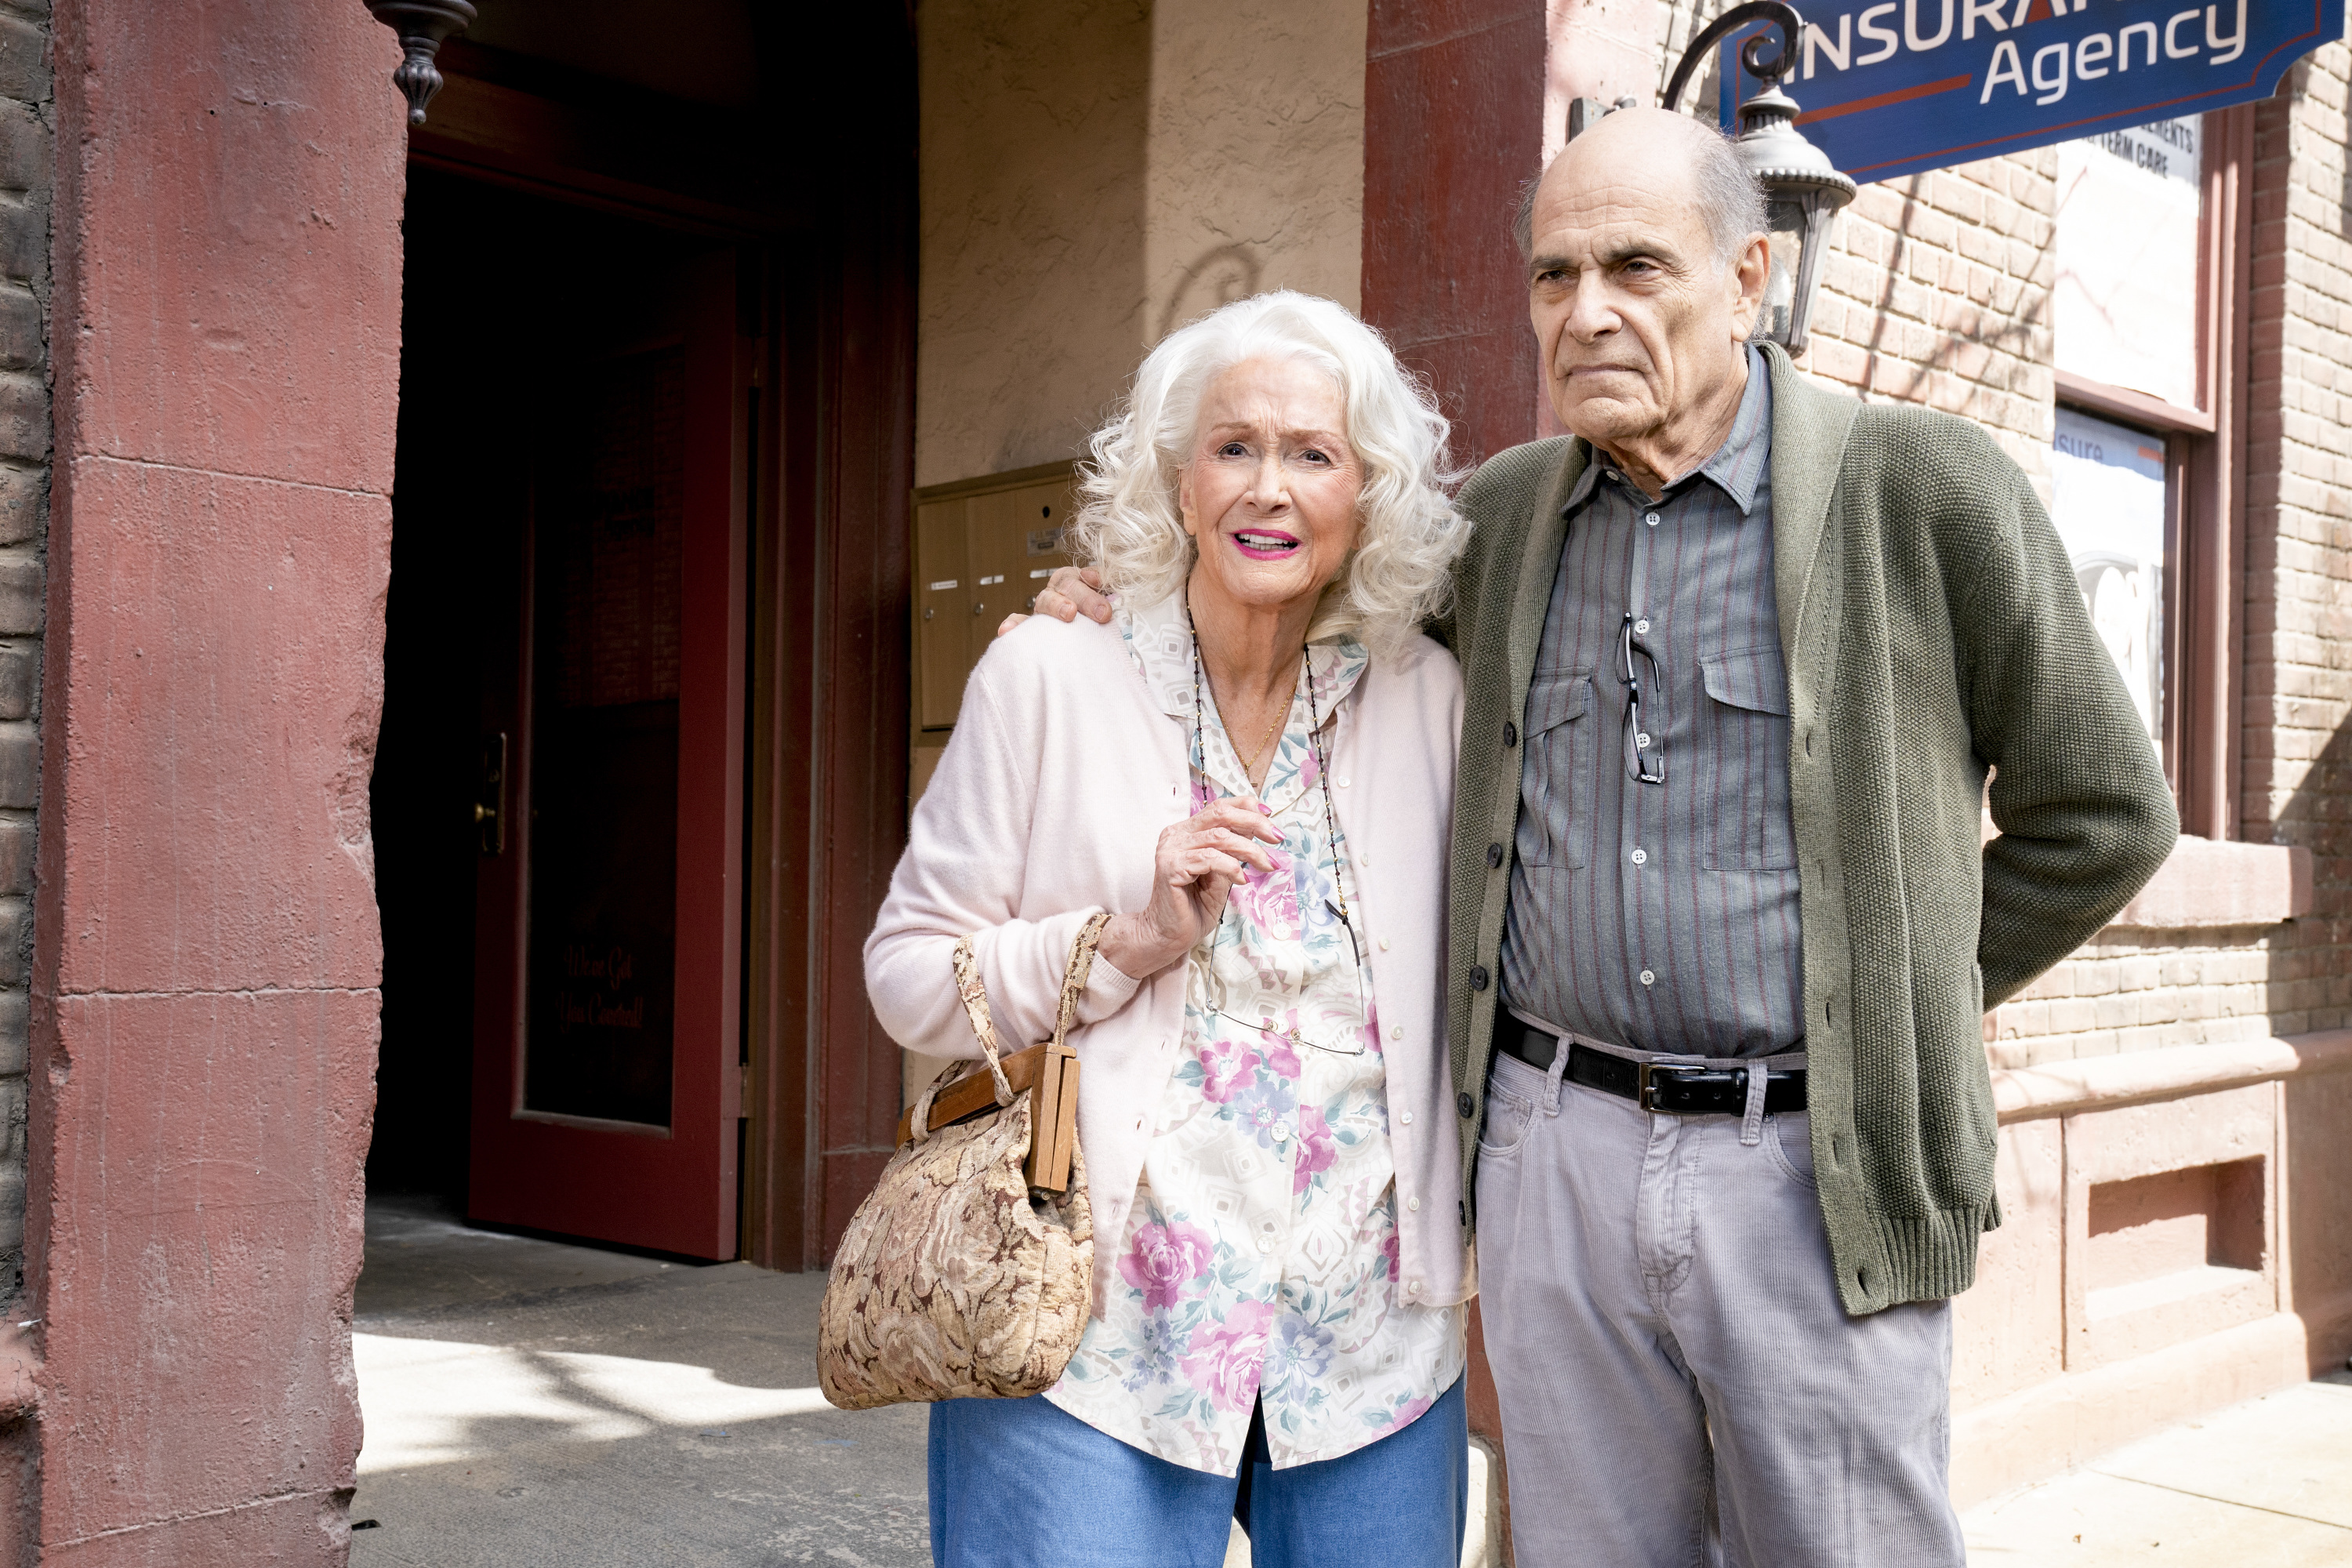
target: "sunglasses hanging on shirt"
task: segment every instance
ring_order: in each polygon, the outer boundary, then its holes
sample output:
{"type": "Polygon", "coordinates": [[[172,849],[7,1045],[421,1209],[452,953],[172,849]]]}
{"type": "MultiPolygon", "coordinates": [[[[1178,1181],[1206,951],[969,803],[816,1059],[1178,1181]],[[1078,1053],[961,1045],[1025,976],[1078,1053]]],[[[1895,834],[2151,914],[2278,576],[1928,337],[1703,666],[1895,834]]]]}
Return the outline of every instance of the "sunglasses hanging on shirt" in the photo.
{"type": "Polygon", "coordinates": [[[1646,630],[1647,622],[1637,623],[1632,611],[1625,613],[1621,627],[1619,672],[1625,689],[1625,705],[1622,730],[1628,775],[1638,783],[1663,784],[1663,755],[1643,717],[1641,683],[1635,663],[1637,655],[1648,672],[1654,696],[1652,713],[1656,713],[1657,664],[1647,646],[1634,640],[1637,627],[1646,630]]]}

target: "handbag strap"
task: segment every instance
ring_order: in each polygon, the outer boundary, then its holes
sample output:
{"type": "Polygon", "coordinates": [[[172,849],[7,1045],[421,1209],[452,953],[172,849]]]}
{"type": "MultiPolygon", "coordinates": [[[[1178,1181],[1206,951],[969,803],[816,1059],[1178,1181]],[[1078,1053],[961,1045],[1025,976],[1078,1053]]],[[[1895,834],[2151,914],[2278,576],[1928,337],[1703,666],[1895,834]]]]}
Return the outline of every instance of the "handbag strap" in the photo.
{"type": "Polygon", "coordinates": [[[958,942],[952,958],[959,995],[985,1057],[994,1084],[996,1102],[1000,1107],[1011,1105],[1014,1095],[1002,1068],[999,1044],[989,1009],[983,982],[975,957],[972,938],[968,935],[958,942]]]}
{"type": "Polygon", "coordinates": [[[1076,1017],[1078,1003],[1087,986],[1101,937],[1112,916],[1107,911],[1099,911],[1085,923],[1073,945],[1060,996],[1053,1043],[1057,1046],[1063,1045],[1076,1017]]]}

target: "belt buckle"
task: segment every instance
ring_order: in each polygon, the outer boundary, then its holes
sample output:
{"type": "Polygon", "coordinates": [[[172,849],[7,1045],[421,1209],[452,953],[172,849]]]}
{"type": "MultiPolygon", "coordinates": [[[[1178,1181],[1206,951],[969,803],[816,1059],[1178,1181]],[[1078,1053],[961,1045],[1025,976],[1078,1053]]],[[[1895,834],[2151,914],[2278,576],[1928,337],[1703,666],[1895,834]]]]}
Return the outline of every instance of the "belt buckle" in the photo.
{"type": "Polygon", "coordinates": [[[1656,1113],[1657,1108],[1653,1100],[1653,1064],[1647,1061],[1637,1062],[1637,1106],[1646,1112],[1656,1113]]]}

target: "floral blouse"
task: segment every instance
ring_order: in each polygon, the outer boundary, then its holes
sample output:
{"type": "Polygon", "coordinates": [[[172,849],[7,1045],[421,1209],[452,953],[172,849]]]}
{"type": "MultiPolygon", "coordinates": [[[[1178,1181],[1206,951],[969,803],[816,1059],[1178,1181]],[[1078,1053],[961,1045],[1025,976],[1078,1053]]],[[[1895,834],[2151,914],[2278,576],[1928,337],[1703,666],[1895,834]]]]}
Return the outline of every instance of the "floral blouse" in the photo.
{"type": "MultiPolygon", "coordinates": [[[[1237,1472],[1255,1403],[1263,1403],[1270,1456],[1277,1469],[1340,1457],[1412,1423],[1464,1372],[1465,1309],[1407,1305],[1401,1298],[1384,1068],[1370,980],[1339,915],[1343,864],[1332,844],[1304,695],[1295,702],[1258,796],[1284,834],[1274,874],[1253,873],[1234,889],[1221,926],[1190,955],[1182,1053],[1154,1120],[1142,1177],[1116,1258],[1111,1292],[1048,1400],[1104,1432],[1174,1464],[1227,1476],[1237,1472]]],[[[1118,614],[1132,660],[1189,741],[1194,720],[1192,641],[1181,608],[1175,601],[1118,614]]],[[[1251,788],[1204,687],[1192,776],[1194,807],[1251,788]]],[[[1309,648],[1315,703],[1328,753],[1334,716],[1368,663],[1362,646],[1345,637],[1309,648]]]]}

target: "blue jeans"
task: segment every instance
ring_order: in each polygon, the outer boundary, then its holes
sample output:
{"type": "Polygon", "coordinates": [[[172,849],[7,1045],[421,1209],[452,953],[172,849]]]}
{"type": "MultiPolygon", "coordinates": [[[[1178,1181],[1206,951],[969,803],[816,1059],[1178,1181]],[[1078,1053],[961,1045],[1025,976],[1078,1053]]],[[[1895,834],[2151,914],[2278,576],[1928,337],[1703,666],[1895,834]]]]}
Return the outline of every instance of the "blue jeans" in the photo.
{"type": "Polygon", "coordinates": [[[929,1434],[929,1496],[934,1568],[1221,1568],[1234,1518],[1250,1535],[1255,1568],[1456,1568],[1468,1504],[1465,1380],[1459,1380],[1412,1425],[1340,1458],[1276,1471],[1267,1459],[1262,1429],[1254,1426],[1240,1477],[1221,1477],[1174,1465],[1097,1431],[1043,1399],[950,1401],[931,1405],[929,1434]]]}

